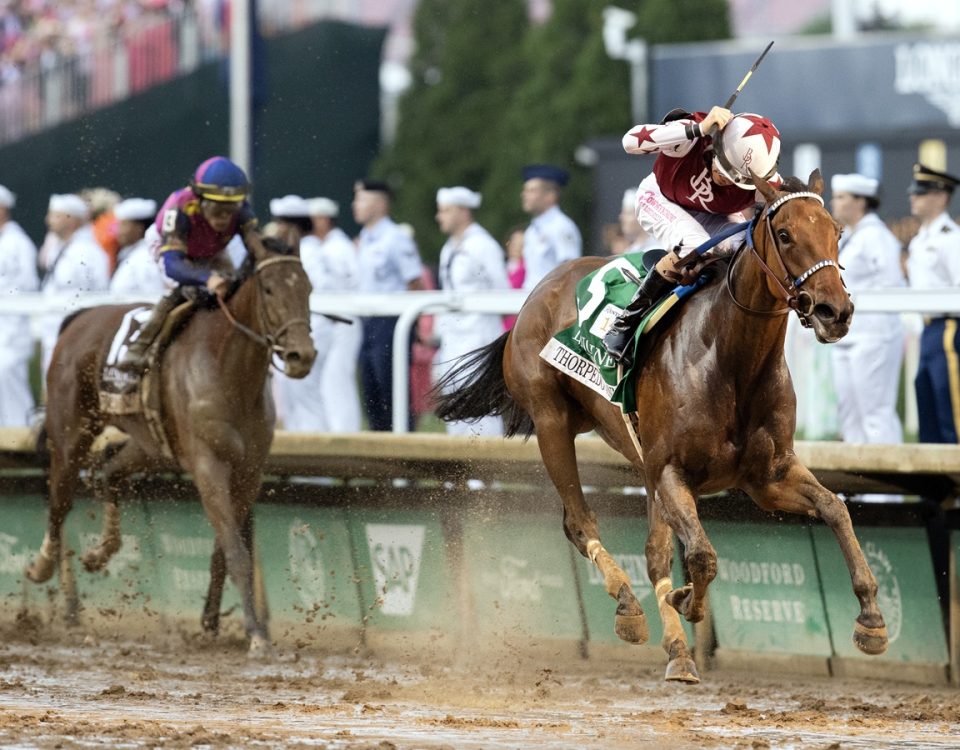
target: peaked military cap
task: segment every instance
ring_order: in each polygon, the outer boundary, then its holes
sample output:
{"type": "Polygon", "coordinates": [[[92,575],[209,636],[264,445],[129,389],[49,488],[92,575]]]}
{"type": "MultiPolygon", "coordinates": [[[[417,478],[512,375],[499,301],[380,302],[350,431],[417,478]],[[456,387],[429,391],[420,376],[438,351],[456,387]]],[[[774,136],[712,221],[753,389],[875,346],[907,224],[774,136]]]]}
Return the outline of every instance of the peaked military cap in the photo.
{"type": "Polygon", "coordinates": [[[960,184],[960,179],[945,173],[934,170],[916,162],[913,168],[913,180],[908,189],[908,194],[923,194],[935,190],[945,191],[952,194],[953,190],[960,184]]]}
{"type": "Polygon", "coordinates": [[[552,165],[541,164],[523,166],[522,173],[523,182],[537,178],[547,180],[553,182],[562,187],[568,183],[570,175],[566,170],[552,165]]]}

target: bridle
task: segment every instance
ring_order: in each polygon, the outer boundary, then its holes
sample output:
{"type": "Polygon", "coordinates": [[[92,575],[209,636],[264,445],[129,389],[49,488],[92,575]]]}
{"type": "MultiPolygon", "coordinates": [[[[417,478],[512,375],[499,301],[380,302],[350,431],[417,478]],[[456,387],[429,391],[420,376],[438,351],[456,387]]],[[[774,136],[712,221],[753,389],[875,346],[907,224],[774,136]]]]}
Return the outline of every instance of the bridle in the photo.
{"type": "MultiPolygon", "coordinates": [[[[241,323],[235,318],[222,298],[217,294],[217,302],[229,322],[248,337],[258,344],[269,349],[271,354],[280,354],[281,358],[287,349],[279,344],[280,340],[290,328],[296,325],[305,325],[309,328],[309,320],[305,318],[293,318],[287,321],[277,329],[266,334],[261,334],[241,323]]],[[[254,266],[253,274],[258,285],[258,290],[263,297],[262,282],[258,273],[268,266],[283,262],[291,262],[301,265],[301,261],[298,257],[290,255],[278,255],[260,261],[254,266]]],[[[267,330],[269,325],[262,303],[259,307],[259,316],[262,329],[267,330]]],[[[276,364],[271,356],[271,365],[276,369],[283,371],[276,364]]]]}
{"type": "Polygon", "coordinates": [[[786,307],[769,310],[755,310],[744,305],[737,300],[733,288],[733,272],[735,264],[742,254],[742,245],[728,266],[726,277],[726,288],[731,298],[737,307],[751,314],[771,316],[786,314],[792,310],[796,312],[801,323],[805,328],[812,325],[809,318],[813,308],[811,295],[799,289],[813,274],[825,268],[833,266],[840,272],[840,268],[837,262],[829,259],[820,260],[798,276],[794,277],[787,268],[772,225],[773,218],[782,205],[791,200],[798,199],[813,199],[823,206],[824,202],[821,196],[814,192],[804,191],[783,194],[751,219],[746,232],[746,245],[768,277],[774,281],[774,286],[783,297],[786,307]],[[764,226],[782,276],[778,276],[762,259],[755,246],[753,235],[759,221],[763,220],[764,226]]]}

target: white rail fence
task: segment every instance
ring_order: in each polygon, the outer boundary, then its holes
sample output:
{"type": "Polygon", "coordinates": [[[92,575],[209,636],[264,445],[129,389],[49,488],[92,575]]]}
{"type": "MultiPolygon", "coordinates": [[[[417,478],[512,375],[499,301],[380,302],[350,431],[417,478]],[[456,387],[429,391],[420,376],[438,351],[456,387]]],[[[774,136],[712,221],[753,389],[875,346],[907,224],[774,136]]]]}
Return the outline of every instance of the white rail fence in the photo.
{"type": "MultiPolygon", "coordinates": [[[[389,294],[328,293],[311,297],[312,312],[362,316],[398,316],[398,322],[394,333],[393,366],[393,433],[406,433],[409,402],[408,343],[413,327],[420,316],[448,312],[514,314],[519,311],[526,297],[525,291],[507,291],[464,294],[438,291],[389,294]]],[[[912,385],[917,366],[919,338],[924,316],[960,315],[960,289],[926,290],[893,289],[864,291],[852,294],[858,312],[884,312],[901,314],[905,324],[905,431],[916,432],[916,406],[912,385]]],[[[835,398],[830,380],[828,347],[816,345],[811,332],[801,329],[792,315],[787,344],[787,356],[798,397],[798,429],[808,439],[821,439],[835,436],[835,398]]],[[[0,316],[29,316],[32,330],[36,336],[35,320],[46,314],[63,314],[95,305],[143,302],[142,298],[120,297],[106,293],[53,296],[35,292],[0,297],[0,316]]]]}

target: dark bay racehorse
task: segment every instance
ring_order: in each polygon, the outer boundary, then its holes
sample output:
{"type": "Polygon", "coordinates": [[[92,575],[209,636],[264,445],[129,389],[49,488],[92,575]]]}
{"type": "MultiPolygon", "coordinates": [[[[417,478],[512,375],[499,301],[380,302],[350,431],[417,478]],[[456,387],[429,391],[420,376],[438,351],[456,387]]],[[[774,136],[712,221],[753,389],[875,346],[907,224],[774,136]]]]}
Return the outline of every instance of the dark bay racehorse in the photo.
{"type": "Polygon", "coordinates": [[[666,680],[699,681],[677,612],[693,623],[703,619],[705,590],[717,573],[717,556],[697,517],[697,496],[738,487],[763,508],[803,514],[823,520],[833,530],[845,557],[860,606],[852,637],[860,651],[881,654],[887,647],[887,631],[876,601],[877,585],[856,538],[846,506],[802,465],[793,451],[796,399],[783,354],[788,312],[793,308],[823,342],[834,342],[846,335],[854,309],[837,266],[839,227],[823,207],[821,174],[815,170],[807,184],[792,177],[780,192],[759,179],[756,183],[767,203],[751,229],[752,248],[742,249],[728,262],[726,280],[714,281],[690,298],[657,335],[636,382],[639,446],[635,445],[619,407],[545,363],[538,355],[552,335],[576,322],[575,284],[610,259],[587,257],[563,264],[546,277],[528,297],[511,332],[460,361],[439,388],[437,415],[446,420],[474,419],[490,414],[504,414],[508,434],[536,434],[544,464],[563,502],[565,536],[603,573],[606,590],[617,602],[615,630],[624,641],[643,642],[648,637],[646,621],[628,578],[602,545],[596,517],[584,499],[576,462],[574,436],[593,430],[645,474],[649,534],[646,545],[648,575],[656,591],[668,661],[666,680]],[[675,589],[670,579],[674,532],[682,540],[690,583],[675,589]]]}
{"type": "MultiPolygon", "coordinates": [[[[160,365],[161,411],[165,434],[180,469],[191,473],[216,536],[204,626],[215,630],[225,570],[240,589],[251,655],[269,650],[266,627],[254,607],[252,551],[252,505],[260,489],[263,465],[271,444],[275,418],[266,378],[274,351],[280,353],[287,376],[305,377],[316,356],[309,329],[310,284],[298,256],[282,243],[267,238],[264,257],[249,257],[240,272],[240,282],[224,308],[198,310],[169,346],[160,365]]],[[[46,430],[51,457],[49,487],[48,526],[39,555],[25,573],[35,583],[50,579],[58,563],[63,522],[71,507],[79,471],[89,463],[92,440],[108,425],[114,425],[131,437],[101,466],[106,494],[101,541],[81,557],[89,571],[100,570],[120,547],[118,489],[130,474],[163,464],[161,447],[141,415],[114,416],[101,412],[99,402],[101,372],[115,332],[131,306],[103,306],[84,310],[64,322],[47,377],[46,430]]]]}

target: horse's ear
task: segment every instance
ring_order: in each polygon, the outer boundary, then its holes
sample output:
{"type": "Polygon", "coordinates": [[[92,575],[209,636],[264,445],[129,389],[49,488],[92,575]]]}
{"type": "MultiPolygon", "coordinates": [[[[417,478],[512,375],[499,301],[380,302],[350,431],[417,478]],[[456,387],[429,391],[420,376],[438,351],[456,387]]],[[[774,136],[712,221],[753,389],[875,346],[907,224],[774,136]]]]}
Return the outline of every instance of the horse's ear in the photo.
{"type": "Polygon", "coordinates": [[[824,186],[824,182],[818,167],[812,171],[808,180],[808,188],[813,192],[819,195],[822,195],[824,186]]]}
{"type": "Polygon", "coordinates": [[[777,189],[765,179],[751,171],[751,177],[756,188],[763,196],[767,203],[773,202],[776,198],[777,189]]]}

